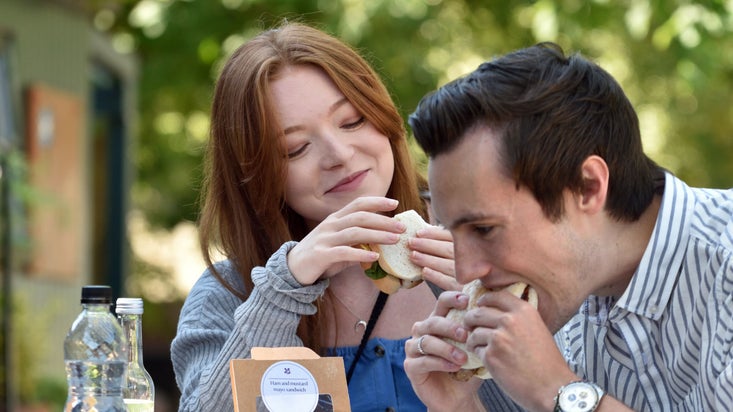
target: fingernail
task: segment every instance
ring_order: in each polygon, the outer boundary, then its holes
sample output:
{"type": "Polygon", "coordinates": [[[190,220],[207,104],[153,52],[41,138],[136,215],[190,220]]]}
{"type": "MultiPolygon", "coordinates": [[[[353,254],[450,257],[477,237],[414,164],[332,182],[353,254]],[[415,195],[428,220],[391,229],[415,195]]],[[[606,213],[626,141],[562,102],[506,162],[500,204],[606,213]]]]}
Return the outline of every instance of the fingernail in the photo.
{"type": "Polygon", "coordinates": [[[464,355],[461,351],[457,349],[453,349],[451,353],[452,358],[458,362],[460,365],[460,363],[463,359],[464,355]]]}
{"type": "Polygon", "coordinates": [[[463,305],[467,304],[469,299],[467,295],[463,294],[459,294],[456,296],[456,300],[459,304],[463,305]]]}
{"type": "Polygon", "coordinates": [[[456,340],[464,341],[467,337],[467,332],[464,328],[460,327],[458,328],[457,328],[455,332],[456,340]]]}

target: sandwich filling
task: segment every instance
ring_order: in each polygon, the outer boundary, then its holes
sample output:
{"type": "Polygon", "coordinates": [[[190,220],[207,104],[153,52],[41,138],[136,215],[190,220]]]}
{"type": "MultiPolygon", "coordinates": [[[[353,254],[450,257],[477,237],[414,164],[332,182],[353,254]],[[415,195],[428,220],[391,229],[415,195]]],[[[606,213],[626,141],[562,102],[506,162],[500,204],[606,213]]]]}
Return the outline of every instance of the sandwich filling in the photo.
{"type": "MultiPolygon", "coordinates": [[[[365,273],[367,277],[371,278],[372,280],[376,280],[381,279],[389,275],[379,264],[379,261],[375,261],[369,267],[365,269],[365,273]]],[[[373,250],[367,245],[360,245],[361,248],[365,250],[373,250]]]]}

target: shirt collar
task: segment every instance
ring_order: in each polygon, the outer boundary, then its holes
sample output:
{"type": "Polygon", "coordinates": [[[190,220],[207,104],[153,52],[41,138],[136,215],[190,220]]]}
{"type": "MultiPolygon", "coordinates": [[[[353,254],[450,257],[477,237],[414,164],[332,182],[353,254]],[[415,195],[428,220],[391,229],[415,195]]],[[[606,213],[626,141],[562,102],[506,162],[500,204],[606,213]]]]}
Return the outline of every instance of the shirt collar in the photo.
{"type": "Polygon", "coordinates": [[[622,308],[639,315],[658,320],[664,312],[679,274],[684,256],[684,250],[690,235],[690,221],[694,204],[694,197],[686,184],[669,173],[665,173],[665,183],[660,208],[653,232],[639,265],[631,280],[629,285],[617,303],[617,308],[622,308]]]}

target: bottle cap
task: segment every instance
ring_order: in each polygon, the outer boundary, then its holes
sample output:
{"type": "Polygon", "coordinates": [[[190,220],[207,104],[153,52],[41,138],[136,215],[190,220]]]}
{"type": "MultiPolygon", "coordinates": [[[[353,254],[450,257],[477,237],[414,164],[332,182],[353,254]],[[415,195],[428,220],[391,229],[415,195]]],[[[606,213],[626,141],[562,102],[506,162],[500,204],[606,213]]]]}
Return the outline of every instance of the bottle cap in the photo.
{"type": "Polygon", "coordinates": [[[81,300],[82,304],[88,303],[111,304],[112,302],[112,290],[110,286],[102,285],[87,285],[82,287],[81,300]]]}
{"type": "Polygon", "coordinates": [[[116,302],[116,314],[134,314],[139,315],[143,314],[143,302],[142,298],[118,298],[116,302]]]}

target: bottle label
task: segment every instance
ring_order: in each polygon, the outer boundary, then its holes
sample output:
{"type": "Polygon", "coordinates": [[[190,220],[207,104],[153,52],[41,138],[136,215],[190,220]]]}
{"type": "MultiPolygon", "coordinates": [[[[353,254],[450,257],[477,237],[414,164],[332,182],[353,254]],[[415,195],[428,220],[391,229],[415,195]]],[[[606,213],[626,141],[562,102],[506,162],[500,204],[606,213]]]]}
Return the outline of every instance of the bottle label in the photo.
{"type": "Polygon", "coordinates": [[[127,408],[127,412],[154,412],[154,401],[150,400],[128,399],[124,399],[124,403],[127,408]]]}
{"type": "Polygon", "coordinates": [[[313,412],[318,404],[319,394],[317,383],[313,375],[304,366],[292,361],[280,361],[271,365],[262,376],[260,385],[262,400],[269,411],[274,412],[313,412]]]}

